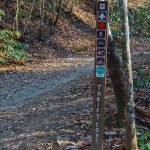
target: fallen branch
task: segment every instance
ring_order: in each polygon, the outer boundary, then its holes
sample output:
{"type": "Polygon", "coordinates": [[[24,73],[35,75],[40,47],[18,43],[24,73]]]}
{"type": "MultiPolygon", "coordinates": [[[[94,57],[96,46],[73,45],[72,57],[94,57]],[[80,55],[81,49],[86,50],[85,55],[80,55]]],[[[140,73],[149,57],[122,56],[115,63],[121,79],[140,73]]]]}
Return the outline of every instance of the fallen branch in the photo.
{"type": "Polygon", "coordinates": [[[137,105],[135,110],[137,110],[135,111],[145,116],[146,117],[150,118],[150,111],[147,111],[142,108],[141,108],[138,106],[137,105]]]}

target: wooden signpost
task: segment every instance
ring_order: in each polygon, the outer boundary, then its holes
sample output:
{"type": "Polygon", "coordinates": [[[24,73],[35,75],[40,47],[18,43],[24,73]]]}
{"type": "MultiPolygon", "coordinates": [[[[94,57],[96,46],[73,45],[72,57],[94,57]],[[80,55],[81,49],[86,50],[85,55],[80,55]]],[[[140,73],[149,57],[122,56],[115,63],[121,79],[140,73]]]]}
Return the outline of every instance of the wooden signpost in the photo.
{"type": "Polygon", "coordinates": [[[93,150],[103,150],[103,143],[104,123],[104,104],[106,77],[107,56],[107,36],[108,16],[108,2],[106,1],[99,0],[97,1],[96,12],[96,45],[95,60],[94,79],[94,92],[93,111],[93,136],[92,140],[93,146],[93,150]]]}

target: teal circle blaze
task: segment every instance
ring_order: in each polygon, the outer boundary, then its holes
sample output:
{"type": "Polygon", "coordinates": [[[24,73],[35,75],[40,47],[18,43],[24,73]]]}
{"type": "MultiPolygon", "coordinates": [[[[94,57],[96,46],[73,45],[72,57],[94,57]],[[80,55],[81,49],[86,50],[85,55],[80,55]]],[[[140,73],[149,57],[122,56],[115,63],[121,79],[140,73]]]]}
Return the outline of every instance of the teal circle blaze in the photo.
{"type": "Polygon", "coordinates": [[[96,66],[96,76],[99,77],[104,77],[105,69],[105,67],[103,66],[96,66]]]}

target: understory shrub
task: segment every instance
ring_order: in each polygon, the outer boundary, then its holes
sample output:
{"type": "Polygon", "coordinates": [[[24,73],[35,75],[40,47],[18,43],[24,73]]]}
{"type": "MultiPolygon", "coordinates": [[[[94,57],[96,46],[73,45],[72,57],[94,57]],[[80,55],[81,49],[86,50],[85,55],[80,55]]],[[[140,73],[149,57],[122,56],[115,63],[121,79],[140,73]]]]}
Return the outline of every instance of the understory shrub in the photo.
{"type": "Polygon", "coordinates": [[[0,63],[15,62],[20,62],[18,61],[22,62],[29,61],[29,58],[26,53],[25,50],[27,50],[29,46],[26,44],[22,43],[16,40],[21,36],[19,35],[21,35],[19,31],[15,31],[15,32],[5,29],[4,29],[0,31],[0,63]]]}
{"type": "MultiPolygon", "coordinates": [[[[26,44],[19,42],[18,39],[19,39],[21,35],[19,31],[12,31],[7,29],[3,29],[3,27],[0,31],[0,63],[15,62],[24,62],[29,60],[29,58],[25,51],[26,50],[30,47],[26,44]]],[[[2,22],[2,18],[5,14],[3,10],[0,10],[0,22],[2,22]]]]}
{"type": "Polygon", "coordinates": [[[139,147],[144,149],[145,150],[150,150],[150,142],[149,144],[150,136],[150,132],[147,132],[143,135],[138,137],[138,145],[139,147]]]}

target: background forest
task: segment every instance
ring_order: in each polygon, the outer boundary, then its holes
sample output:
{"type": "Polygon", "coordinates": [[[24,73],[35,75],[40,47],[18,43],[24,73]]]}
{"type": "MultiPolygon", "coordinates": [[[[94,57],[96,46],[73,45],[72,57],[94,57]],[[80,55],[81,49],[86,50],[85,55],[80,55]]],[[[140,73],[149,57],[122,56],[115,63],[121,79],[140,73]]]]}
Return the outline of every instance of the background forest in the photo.
{"type": "MultiPolygon", "coordinates": [[[[32,45],[34,39],[42,41],[50,40],[57,29],[57,25],[60,19],[62,24],[64,18],[74,20],[80,19],[73,14],[72,10],[81,3],[88,3],[89,7],[94,7],[94,1],[70,0],[37,0],[29,1],[31,0],[26,1],[22,0],[5,0],[0,2],[1,9],[0,10],[0,29],[1,27],[0,36],[1,41],[0,50],[0,63],[15,62],[20,62],[22,63],[31,59],[27,52],[32,45]]],[[[135,36],[141,36],[148,37],[150,28],[149,23],[149,9],[150,5],[148,1],[137,1],[137,3],[134,3],[130,0],[128,10],[129,8],[129,18],[131,29],[131,36],[137,35],[135,36]]],[[[113,36],[118,40],[121,35],[120,26],[121,21],[119,18],[119,6],[117,0],[110,0],[110,22],[112,29],[113,36]]],[[[82,12],[81,13],[82,16],[82,12]]]]}

